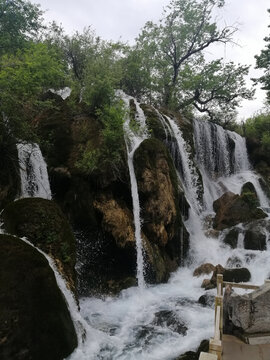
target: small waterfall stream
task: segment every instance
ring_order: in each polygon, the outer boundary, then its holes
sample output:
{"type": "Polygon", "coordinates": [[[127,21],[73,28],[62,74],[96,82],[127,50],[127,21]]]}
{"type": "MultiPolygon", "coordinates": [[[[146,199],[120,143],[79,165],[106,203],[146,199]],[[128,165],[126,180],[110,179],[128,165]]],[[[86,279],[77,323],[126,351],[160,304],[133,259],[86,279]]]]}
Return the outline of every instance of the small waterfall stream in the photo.
{"type": "Polygon", "coordinates": [[[46,164],[42,155],[39,147],[37,144],[23,143],[18,143],[17,146],[19,162],[20,169],[21,183],[21,198],[30,197],[39,197],[50,200],[52,198],[48,176],[46,164]]]}
{"type": "Polygon", "coordinates": [[[143,111],[140,107],[137,101],[133,98],[119,91],[118,93],[124,102],[127,110],[126,118],[124,124],[124,128],[125,140],[128,158],[128,165],[130,177],[132,199],[133,205],[134,224],[135,230],[135,235],[137,254],[137,279],[139,288],[141,289],[145,287],[144,272],[144,266],[143,249],[141,233],[140,205],[139,199],[137,182],[135,172],[133,159],[135,151],[140,145],[148,136],[145,116],[143,111]],[[129,115],[130,100],[133,100],[136,107],[136,112],[135,116],[136,126],[132,127],[131,122],[130,113],[129,115]]]}

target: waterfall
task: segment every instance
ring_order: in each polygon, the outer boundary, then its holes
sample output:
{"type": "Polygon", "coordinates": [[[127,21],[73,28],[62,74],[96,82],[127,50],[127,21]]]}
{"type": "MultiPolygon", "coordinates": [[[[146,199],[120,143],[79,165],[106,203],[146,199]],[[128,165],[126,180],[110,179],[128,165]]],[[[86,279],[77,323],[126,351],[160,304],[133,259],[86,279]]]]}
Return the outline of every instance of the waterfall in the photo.
{"type": "Polygon", "coordinates": [[[21,198],[30,197],[39,197],[50,200],[52,198],[51,193],[46,164],[42,155],[39,147],[37,144],[23,143],[18,143],[17,146],[19,162],[20,169],[21,183],[21,198]]]}
{"type": "Polygon", "coordinates": [[[225,191],[231,191],[237,194],[241,193],[242,186],[247,182],[251,182],[255,187],[261,206],[265,208],[269,207],[269,201],[263,191],[260,184],[258,175],[253,172],[248,157],[245,139],[235,132],[224,130],[221,126],[205,121],[194,120],[194,140],[196,152],[196,161],[201,172],[204,186],[204,209],[207,213],[213,211],[212,206],[213,202],[222,195],[225,191]]]}
{"type": "Polygon", "coordinates": [[[179,177],[182,185],[184,189],[186,197],[188,201],[194,210],[199,213],[201,209],[199,198],[199,177],[196,169],[192,160],[191,155],[189,151],[189,147],[183,136],[182,132],[174,119],[171,119],[169,116],[163,115],[156,110],[158,116],[160,120],[164,130],[166,137],[165,143],[171,155],[173,160],[179,177]]]}
{"type": "Polygon", "coordinates": [[[141,231],[140,206],[137,181],[136,179],[133,158],[136,150],[144,140],[148,138],[145,115],[143,111],[140,107],[137,101],[133,98],[118,90],[118,94],[122,99],[128,111],[127,110],[126,118],[124,124],[124,133],[127,152],[128,160],[128,165],[130,178],[134,220],[135,232],[136,247],[137,253],[137,279],[139,288],[145,288],[144,271],[143,246],[142,242],[141,231]],[[131,119],[128,112],[129,110],[129,104],[130,100],[133,100],[136,107],[136,112],[135,116],[136,126],[131,126],[131,119]]]}
{"type": "MultiPolygon", "coordinates": [[[[138,258],[142,263],[138,265],[138,281],[141,291],[134,287],[123,290],[117,297],[86,297],[80,300],[81,312],[93,334],[94,329],[100,333],[100,339],[94,335],[70,356],[70,360],[109,359],[130,360],[169,360],[177,358],[186,351],[191,350],[195,351],[201,340],[213,336],[214,308],[199,305],[198,300],[206,292],[201,287],[203,279],[212,277],[205,275],[198,277],[193,276],[194,269],[203,263],[210,262],[215,265],[220,264],[225,267],[243,266],[249,269],[252,275],[251,282],[260,285],[269,275],[270,251],[245,250],[244,245],[245,224],[238,224],[238,248],[232,249],[224,243],[224,236],[231,230],[229,229],[215,236],[205,232],[210,226],[213,213],[212,203],[226,191],[231,191],[239,194],[244,183],[251,181],[255,187],[261,204],[267,204],[268,200],[260,187],[258,175],[253,172],[248,160],[244,139],[237,134],[227,131],[218,125],[194,121],[194,138],[196,158],[192,159],[192,153],[179,128],[174,120],[163,115],[158,114],[166,136],[166,143],[171,153],[187,198],[191,206],[189,217],[185,224],[190,236],[190,258],[174,273],[166,284],[143,287],[143,262],[140,225],[140,208],[136,178],[134,173],[133,156],[142,141],[148,137],[145,125],[145,119],[137,102],[134,101],[137,110],[136,119],[139,125],[138,133],[131,125],[128,115],[124,125],[132,194],[138,258]],[[177,321],[181,321],[188,327],[185,335],[181,334],[164,322],[157,324],[156,320],[161,312],[172,313],[177,321]],[[195,162],[202,175],[204,190],[203,208],[201,208],[198,196],[198,174],[195,162]],[[207,229],[203,226],[205,218],[209,220],[207,229]],[[96,351],[91,350],[94,342],[96,351]]],[[[123,100],[128,108],[131,97],[121,94],[123,100]]],[[[209,294],[215,294],[215,290],[210,290],[209,294]]],[[[269,230],[266,234],[269,242],[269,230]]]]}

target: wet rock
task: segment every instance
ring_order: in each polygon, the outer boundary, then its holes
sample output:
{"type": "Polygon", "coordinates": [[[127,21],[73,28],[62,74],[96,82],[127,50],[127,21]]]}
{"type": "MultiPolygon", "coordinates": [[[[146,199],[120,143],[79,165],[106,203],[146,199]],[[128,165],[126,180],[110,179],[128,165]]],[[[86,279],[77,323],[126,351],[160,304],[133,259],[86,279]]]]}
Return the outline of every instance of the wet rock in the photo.
{"type": "Polygon", "coordinates": [[[220,264],[216,266],[212,276],[210,280],[209,279],[205,279],[202,284],[202,287],[208,290],[216,287],[217,283],[217,274],[222,274],[223,276],[223,280],[225,281],[238,283],[239,282],[248,282],[252,276],[247,268],[239,268],[229,269],[222,267],[220,264]]]}
{"type": "Polygon", "coordinates": [[[152,322],[153,325],[159,326],[163,327],[168,328],[174,332],[176,332],[182,335],[186,335],[186,333],[188,329],[184,321],[181,320],[176,313],[170,310],[163,310],[156,313],[155,314],[154,320],[152,322]]]}
{"type": "Polygon", "coordinates": [[[1,336],[0,347],[0,358],[3,360],[18,359],[23,360],[35,359],[44,360],[61,360],[69,355],[77,345],[77,338],[73,323],[63,296],[57,285],[55,277],[45,257],[34,248],[21,240],[12,236],[0,235],[0,281],[1,285],[0,300],[0,332],[1,336]]]}
{"type": "Polygon", "coordinates": [[[254,334],[259,333],[261,334],[270,332],[270,321],[269,317],[270,311],[270,285],[268,282],[258,289],[248,294],[243,295],[239,295],[233,292],[228,291],[225,293],[224,304],[224,308],[226,316],[225,320],[228,324],[228,321],[232,323],[233,327],[236,328],[242,332],[249,334],[254,334]]]}
{"type": "Polygon", "coordinates": [[[242,267],[243,264],[241,259],[240,258],[236,256],[233,256],[229,258],[228,259],[226,263],[226,268],[238,268],[242,267]]]}
{"type": "Polygon", "coordinates": [[[250,229],[245,232],[244,241],[244,247],[245,249],[254,250],[266,250],[266,236],[265,232],[259,231],[257,230],[259,229],[250,229]]]}
{"type": "Polygon", "coordinates": [[[193,275],[194,276],[199,276],[203,274],[208,274],[212,273],[215,269],[215,266],[213,264],[209,263],[206,263],[199,266],[199,267],[194,270],[193,275]]]}
{"type": "Polygon", "coordinates": [[[182,195],[178,185],[178,181],[175,169],[171,158],[167,150],[161,142],[155,139],[146,139],[136,151],[134,155],[134,163],[138,186],[140,201],[142,222],[143,239],[147,264],[146,271],[146,278],[148,282],[155,283],[167,280],[170,272],[175,271],[179,266],[186,255],[189,247],[189,235],[183,223],[180,209],[182,202],[182,195]]]}
{"type": "Polygon", "coordinates": [[[202,340],[196,352],[192,351],[189,351],[183,354],[175,360],[199,360],[200,354],[202,352],[208,352],[209,348],[209,340],[202,340]]]}
{"type": "Polygon", "coordinates": [[[215,302],[215,295],[206,293],[207,294],[202,295],[198,300],[198,301],[201,305],[209,307],[213,307],[215,302]]]}
{"type": "Polygon", "coordinates": [[[237,246],[238,241],[239,229],[235,228],[233,228],[226,234],[224,239],[224,243],[228,245],[233,249],[235,249],[237,246]]]}
{"type": "Polygon", "coordinates": [[[6,231],[11,234],[21,237],[25,237],[34,245],[53,257],[60,272],[67,281],[71,290],[75,293],[76,283],[75,265],[76,261],[76,251],[75,240],[71,228],[62,212],[56,203],[52,201],[39,198],[26,198],[14,202],[6,206],[2,214],[6,231]]]}
{"type": "Polygon", "coordinates": [[[227,192],[218,199],[214,201],[213,206],[216,213],[213,224],[213,227],[218,230],[222,230],[226,228],[231,227],[238,224],[243,222],[247,222],[251,221],[255,219],[261,219],[267,217],[263,210],[257,207],[258,203],[257,197],[251,192],[242,194],[241,196],[231,192],[227,192]]]}

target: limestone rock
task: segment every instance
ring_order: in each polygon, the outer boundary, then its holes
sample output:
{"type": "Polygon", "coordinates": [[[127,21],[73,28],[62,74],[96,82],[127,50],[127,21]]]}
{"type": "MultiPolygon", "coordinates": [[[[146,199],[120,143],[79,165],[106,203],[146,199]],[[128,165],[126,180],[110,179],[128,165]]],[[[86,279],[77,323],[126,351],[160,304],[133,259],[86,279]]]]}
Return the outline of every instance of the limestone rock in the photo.
{"type": "Polygon", "coordinates": [[[226,322],[230,321],[234,327],[240,328],[240,332],[241,331],[248,334],[265,333],[270,333],[270,284],[268,283],[263,285],[260,289],[254,291],[248,294],[242,295],[238,295],[234,293],[228,292],[225,293],[224,303],[224,307],[226,316],[226,322]]]}
{"type": "Polygon", "coordinates": [[[199,276],[203,274],[208,274],[212,273],[215,269],[215,266],[213,264],[209,263],[206,263],[199,266],[199,267],[194,270],[193,275],[194,276],[199,276]]]}
{"type": "Polygon", "coordinates": [[[39,198],[25,198],[9,204],[4,210],[2,214],[6,231],[20,237],[26,237],[31,243],[50,255],[54,259],[59,270],[66,280],[71,290],[75,293],[76,283],[75,265],[76,261],[76,251],[75,240],[71,228],[62,212],[56,203],[52,201],[39,198]]]}
{"type": "Polygon", "coordinates": [[[183,335],[186,335],[187,329],[188,329],[185,323],[185,322],[178,318],[177,314],[170,310],[162,310],[158,312],[157,312],[152,323],[154,325],[168,328],[173,331],[183,335]]]}
{"type": "Polygon", "coordinates": [[[117,245],[122,248],[127,246],[134,245],[135,241],[134,233],[133,216],[131,212],[124,204],[120,205],[118,201],[110,196],[103,194],[99,199],[94,202],[94,207],[99,210],[102,215],[102,226],[107,232],[111,233],[117,245]]]}
{"type": "Polygon", "coordinates": [[[267,217],[261,208],[257,208],[258,204],[256,196],[252,193],[245,193],[240,196],[231,192],[227,192],[218,199],[214,201],[213,206],[216,213],[213,224],[214,228],[221,230],[239,224],[237,223],[247,222],[256,219],[261,219],[267,217]]]}
{"type": "Polygon", "coordinates": [[[61,360],[69,355],[77,345],[77,336],[65,301],[62,294],[57,285],[55,277],[45,257],[34,248],[21,240],[12,236],[0,235],[0,281],[1,285],[0,300],[0,359],[5,360],[17,359],[24,360],[34,359],[45,360],[61,360]]]}
{"type": "Polygon", "coordinates": [[[198,304],[199,303],[204,306],[212,307],[213,309],[215,302],[215,295],[206,293],[207,294],[202,295],[198,300],[198,304]]]}

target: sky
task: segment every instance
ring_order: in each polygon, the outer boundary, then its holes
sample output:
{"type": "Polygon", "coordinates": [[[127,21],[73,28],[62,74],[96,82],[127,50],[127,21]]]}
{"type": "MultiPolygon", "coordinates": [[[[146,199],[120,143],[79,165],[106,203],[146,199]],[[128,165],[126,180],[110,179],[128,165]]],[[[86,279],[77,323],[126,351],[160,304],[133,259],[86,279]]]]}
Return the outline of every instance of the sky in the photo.
{"type": "MultiPolygon", "coordinates": [[[[114,41],[121,40],[132,44],[142,28],[147,21],[151,20],[156,22],[162,15],[162,10],[169,2],[169,0],[57,0],[31,0],[31,2],[40,4],[42,9],[47,11],[44,15],[45,21],[50,21],[54,20],[58,23],[61,23],[66,32],[70,34],[76,30],[82,31],[84,27],[91,26],[101,38],[114,41]]],[[[270,32],[270,17],[267,12],[267,8],[270,8],[270,0],[225,0],[226,6],[215,15],[219,25],[223,27],[227,25],[234,25],[240,30],[235,34],[234,39],[239,45],[230,46],[232,45],[220,46],[209,49],[209,57],[223,57],[225,61],[233,61],[237,63],[251,65],[251,70],[247,82],[250,86],[252,83],[249,77],[256,77],[260,76],[261,72],[254,69],[255,65],[254,55],[259,54],[261,50],[265,47],[264,37],[268,36],[270,32]]],[[[251,101],[242,101],[242,107],[238,109],[240,120],[252,115],[263,107],[263,102],[265,98],[265,92],[260,90],[258,85],[256,92],[255,99],[251,101]]]]}

